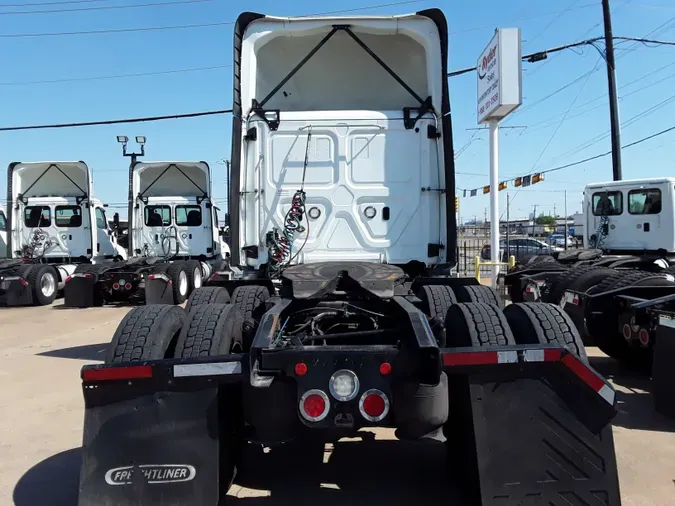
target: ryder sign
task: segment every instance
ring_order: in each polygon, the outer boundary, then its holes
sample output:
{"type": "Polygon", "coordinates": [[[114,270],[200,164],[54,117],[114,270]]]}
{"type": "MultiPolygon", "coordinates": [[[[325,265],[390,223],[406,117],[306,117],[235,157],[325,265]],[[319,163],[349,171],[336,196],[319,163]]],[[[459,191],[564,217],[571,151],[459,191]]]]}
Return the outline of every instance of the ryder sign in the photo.
{"type": "Polygon", "coordinates": [[[520,28],[502,28],[497,29],[494,36],[477,61],[478,93],[477,119],[479,124],[488,122],[501,120],[520,105],[522,101],[522,82],[521,37],[520,28]]]}

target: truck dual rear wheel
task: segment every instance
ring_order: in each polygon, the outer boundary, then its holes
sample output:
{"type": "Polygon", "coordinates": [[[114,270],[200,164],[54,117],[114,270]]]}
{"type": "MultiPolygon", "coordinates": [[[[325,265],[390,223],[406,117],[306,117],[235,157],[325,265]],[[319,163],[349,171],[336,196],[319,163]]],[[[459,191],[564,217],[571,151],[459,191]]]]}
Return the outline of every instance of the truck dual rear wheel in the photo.
{"type": "Polygon", "coordinates": [[[457,302],[457,297],[450,287],[443,285],[424,285],[418,289],[416,295],[422,302],[422,311],[430,317],[430,325],[440,348],[445,347],[446,343],[445,316],[449,307],[457,302]]]}
{"type": "Polygon", "coordinates": [[[231,304],[238,308],[244,319],[243,330],[243,341],[244,351],[248,351],[252,342],[259,321],[266,311],[266,302],[270,297],[270,293],[267,287],[260,285],[245,285],[237,287],[233,292],[231,299],[231,304]]]}
{"type": "Polygon", "coordinates": [[[558,306],[546,303],[516,303],[508,306],[504,309],[504,313],[514,335],[517,344],[556,344],[566,348],[587,363],[588,359],[581,337],[567,313],[558,306]]]}
{"type": "Polygon", "coordinates": [[[195,289],[190,295],[187,301],[185,308],[186,313],[190,313],[191,309],[202,304],[225,304],[230,302],[230,297],[228,291],[222,287],[201,287],[195,289]]]}
{"type": "Polygon", "coordinates": [[[458,303],[449,308],[446,316],[445,325],[446,329],[450,329],[447,333],[447,347],[466,347],[499,346],[514,345],[515,341],[510,327],[501,309],[494,304],[478,303],[458,303]]]}
{"type": "Polygon", "coordinates": [[[185,318],[185,313],[182,308],[170,305],[147,305],[133,308],[123,319],[118,326],[113,337],[106,356],[106,363],[122,363],[161,359],[172,356],[174,347],[185,318]]]}
{"type": "Polygon", "coordinates": [[[171,281],[174,299],[174,304],[181,304],[185,302],[190,292],[190,286],[189,275],[186,263],[184,262],[173,262],[167,268],[166,273],[171,281]]]}
{"type": "Polygon", "coordinates": [[[201,263],[197,260],[189,260],[185,262],[187,274],[188,272],[189,292],[190,294],[196,289],[200,288],[202,285],[202,274],[201,263]]]}
{"type": "Polygon", "coordinates": [[[42,306],[51,304],[55,300],[58,289],[58,276],[56,270],[52,267],[48,265],[37,265],[32,268],[28,274],[26,280],[29,284],[30,288],[33,292],[33,304],[42,306]]]}
{"type": "Polygon", "coordinates": [[[479,285],[458,286],[455,291],[457,295],[457,300],[460,302],[471,302],[493,304],[503,309],[503,302],[497,292],[489,286],[479,285]]]}
{"type": "Polygon", "coordinates": [[[174,358],[183,358],[208,357],[228,355],[235,346],[241,346],[242,340],[242,317],[237,308],[230,304],[221,303],[217,304],[208,303],[195,306],[191,309],[186,318],[176,344],[174,358]]]}

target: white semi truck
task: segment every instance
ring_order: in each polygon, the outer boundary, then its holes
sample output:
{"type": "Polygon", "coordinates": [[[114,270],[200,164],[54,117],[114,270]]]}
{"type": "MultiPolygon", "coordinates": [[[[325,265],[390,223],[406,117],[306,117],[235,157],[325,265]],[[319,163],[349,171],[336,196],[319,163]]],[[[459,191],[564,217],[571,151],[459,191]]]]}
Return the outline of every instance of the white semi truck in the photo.
{"type": "Polygon", "coordinates": [[[218,226],[218,209],[212,199],[210,168],[206,162],[171,161],[153,162],[134,161],[130,166],[129,183],[128,261],[102,265],[83,265],[77,269],[66,288],[65,301],[66,306],[82,307],[144,298],[146,303],[161,303],[182,304],[196,288],[201,287],[204,282],[224,276],[229,277],[228,265],[229,249],[218,226]]]}
{"type": "Polygon", "coordinates": [[[117,245],[113,231],[109,227],[104,206],[101,202],[93,197],[92,185],[89,168],[83,161],[71,162],[15,162],[8,166],[8,203],[7,216],[0,217],[0,223],[6,222],[6,259],[0,261],[0,300],[8,305],[29,304],[44,305],[52,302],[79,265],[105,264],[126,259],[126,252],[117,245]]]}
{"type": "MultiPolygon", "coordinates": [[[[280,18],[244,12],[234,25],[234,80],[230,214],[232,269],[238,269],[237,279],[194,290],[185,308],[156,303],[131,309],[114,333],[105,363],[82,368],[85,415],[78,505],[227,505],[227,493],[249,441],[275,450],[293,439],[323,444],[367,427],[395,427],[397,439],[416,440],[432,437],[447,444],[449,460],[446,478],[468,493],[460,503],[487,506],[530,503],[558,503],[561,497],[585,504],[621,505],[610,421],[616,410],[614,389],[589,366],[579,336],[559,306],[536,303],[513,304],[505,309],[496,293],[474,280],[450,277],[456,244],[454,165],[447,72],[447,23],[441,10],[432,9],[409,15],[305,18],[280,18]]],[[[298,470],[288,466],[274,470],[288,480],[297,479],[298,470]]]]}
{"type": "Polygon", "coordinates": [[[7,223],[6,214],[4,206],[0,206],[0,260],[6,258],[7,254],[7,248],[6,250],[7,242],[7,223]]]}
{"type": "Polygon", "coordinates": [[[518,266],[505,277],[513,300],[537,299],[561,305],[568,312],[585,338],[587,344],[596,344],[607,354],[625,363],[643,367],[651,364],[657,325],[644,316],[637,316],[638,321],[645,320],[645,325],[636,324],[635,304],[644,309],[656,307],[650,300],[675,292],[675,177],[626,180],[588,184],[584,191],[583,217],[584,249],[562,252],[553,256],[533,257],[528,264],[518,266]]]}

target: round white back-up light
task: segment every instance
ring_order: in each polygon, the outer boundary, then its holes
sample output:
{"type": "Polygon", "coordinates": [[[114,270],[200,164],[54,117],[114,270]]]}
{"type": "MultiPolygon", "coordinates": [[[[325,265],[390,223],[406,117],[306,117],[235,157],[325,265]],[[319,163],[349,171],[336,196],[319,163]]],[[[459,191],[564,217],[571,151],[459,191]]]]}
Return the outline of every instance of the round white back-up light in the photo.
{"type": "Polygon", "coordinates": [[[355,373],[346,369],[335,371],[335,373],[331,376],[329,383],[329,390],[332,396],[339,401],[346,402],[352,400],[358,395],[359,387],[359,380],[355,373]]]}

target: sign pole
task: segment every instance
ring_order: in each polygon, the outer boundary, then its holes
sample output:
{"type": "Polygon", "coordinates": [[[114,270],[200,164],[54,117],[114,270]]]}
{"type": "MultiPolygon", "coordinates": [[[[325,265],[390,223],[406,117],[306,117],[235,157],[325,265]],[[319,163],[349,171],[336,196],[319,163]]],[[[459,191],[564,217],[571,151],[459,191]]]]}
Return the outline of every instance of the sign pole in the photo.
{"type": "MultiPolygon", "coordinates": [[[[500,231],[499,222],[499,193],[498,189],[499,183],[498,179],[499,163],[498,142],[499,124],[498,120],[490,120],[489,125],[489,133],[490,179],[490,218],[491,232],[491,263],[496,264],[500,261],[499,235],[500,231]]],[[[499,266],[493,265],[492,272],[492,287],[496,289],[498,284],[499,266]]]]}

